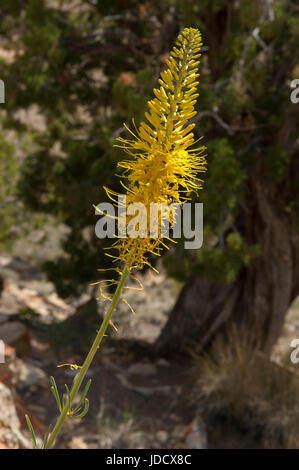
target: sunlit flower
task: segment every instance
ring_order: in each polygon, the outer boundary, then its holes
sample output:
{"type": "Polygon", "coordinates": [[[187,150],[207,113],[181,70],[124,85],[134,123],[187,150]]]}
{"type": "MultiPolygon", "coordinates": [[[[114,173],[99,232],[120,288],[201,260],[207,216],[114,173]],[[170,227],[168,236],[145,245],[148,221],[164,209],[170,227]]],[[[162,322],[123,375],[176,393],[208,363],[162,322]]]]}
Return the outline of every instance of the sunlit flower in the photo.
{"type": "MultiPolygon", "coordinates": [[[[160,88],[154,90],[155,98],[148,102],[148,111],[144,114],[148,122],[142,122],[135,132],[130,131],[133,138],[130,140],[119,138],[120,145],[131,158],[118,164],[123,170],[122,178],[127,180],[123,185],[126,190],[126,206],[135,203],[143,203],[149,215],[151,203],[169,205],[175,203],[181,205],[185,202],[192,191],[196,191],[201,188],[202,181],[198,178],[198,174],[205,171],[205,158],[203,154],[205,147],[194,148],[195,141],[193,131],[195,124],[189,122],[198,113],[193,109],[198,97],[197,90],[199,73],[198,72],[201,42],[201,33],[195,28],[185,28],[179,36],[167,62],[168,69],[162,72],[159,80],[160,88]]],[[[145,238],[120,238],[112,245],[118,252],[114,259],[125,262],[127,266],[134,266],[140,269],[144,264],[148,264],[147,257],[148,253],[153,253],[159,255],[159,251],[165,247],[162,231],[164,217],[169,219],[172,226],[175,219],[175,214],[164,209],[158,221],[158,236],[152,239],[149,226],[145,238]]],[[[118,194],[105,187],[109,197],[114,201],[118,194]]],[[[127,225],[132,218],[128,216],[126,221],[127,225]]]]}

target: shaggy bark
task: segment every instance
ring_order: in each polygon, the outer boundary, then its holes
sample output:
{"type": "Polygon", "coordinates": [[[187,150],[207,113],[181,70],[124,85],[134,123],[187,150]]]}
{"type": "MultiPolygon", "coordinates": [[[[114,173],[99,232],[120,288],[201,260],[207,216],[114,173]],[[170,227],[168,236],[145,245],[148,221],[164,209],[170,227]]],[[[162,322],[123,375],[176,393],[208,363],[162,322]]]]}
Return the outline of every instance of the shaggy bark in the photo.
{"type": "Polygon", "coordinates": [[[278,190],[274,191],[263,181],[257,179],[256,175],[261,174],[261,168],[257,169],[248,184],[246,209],[238,223],[238,227],[249,244],[258,244],[262,253],[254,259],[249,267],[243,268],[234,283],[214,283],[206,279],[194,277],[187,282],[170,314],[169,319],[156,342],[155,351],[160,355],[168,355],[195,350],[199,351],[210,345],[217,335],[222,334],[234,324],[243,331],[250,332],[262,351],[269,354],[281,332],[287,310],[294,299],[299,293],[299,232],[286,201],[291,194],[293,199],[297,191],[292,184],[298,177],[298,165],[289,167],[288,184],[283,186],[284,198],[279,197],[278,190]]]}

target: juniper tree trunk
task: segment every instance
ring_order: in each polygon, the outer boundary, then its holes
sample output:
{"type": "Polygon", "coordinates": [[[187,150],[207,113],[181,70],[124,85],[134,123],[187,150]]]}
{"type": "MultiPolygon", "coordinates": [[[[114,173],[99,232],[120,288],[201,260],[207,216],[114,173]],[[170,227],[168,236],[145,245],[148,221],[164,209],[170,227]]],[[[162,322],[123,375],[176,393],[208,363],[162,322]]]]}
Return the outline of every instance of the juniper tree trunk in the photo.
{"type": "Polygon", "coordinates": [[[298,164],[295,159],[290,167],[284,183],[278,188],[261,179],[261,168],[256,168],[247,185],[247,204],[237,223],[248,244],[258,243],[261,252],[247,268],[243,267],[234,283],[214,283],[201,277],[192,277],[183,288],[165,326],[155,344],[155,351],[160,355],[168,355],[195,350],[200,351],[208,347],[218,335],[224,334],[233,325],[251,334],[260,349],[269,355],[281,332],[287,311],[291,303],[299,293],[299,229],[286,202],[288,200],[298,200],[298,183],[299,179],[298,164]]]}

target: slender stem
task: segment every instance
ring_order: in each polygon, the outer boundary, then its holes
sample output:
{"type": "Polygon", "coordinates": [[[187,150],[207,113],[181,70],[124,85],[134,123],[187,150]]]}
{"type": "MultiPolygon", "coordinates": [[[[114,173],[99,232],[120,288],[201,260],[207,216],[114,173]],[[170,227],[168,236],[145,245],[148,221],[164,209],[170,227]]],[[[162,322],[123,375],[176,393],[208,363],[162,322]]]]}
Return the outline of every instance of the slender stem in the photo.
{"type": "Polygon", "coordinates": [[[120,296],[126,280],[129,274],[128,268],[126,266],[121,276],[116,290],[113,297],[110,305],[106,313],[100,328],[94,341],[79,372],[76,377],[70,392],[70,400],[68,400],[63,408],[59,417],[47,441],[45,448],[47,449],[51,448],[66,418],[74,400],[78,392],[91,363],[97,351],[108,326],[114,310],[120,298],[120,296]]]}

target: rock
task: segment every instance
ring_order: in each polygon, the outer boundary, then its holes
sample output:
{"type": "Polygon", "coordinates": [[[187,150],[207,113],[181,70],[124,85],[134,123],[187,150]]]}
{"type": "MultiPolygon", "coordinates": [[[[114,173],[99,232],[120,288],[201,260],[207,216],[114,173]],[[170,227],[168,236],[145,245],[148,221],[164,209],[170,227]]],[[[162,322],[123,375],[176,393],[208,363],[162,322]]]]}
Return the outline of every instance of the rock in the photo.
{"type": "Polygon", "coordinates": [[[165,359],[161,358],[159,358],[156,362],[156,364],[157,366],[168,367],[171,365],[170,362],[165,359]]]}
{"type": "Polygon", "coordinates": [[[24,260],[19,257],[7,257],[6,259],[2,257],[2,259],[1,266],[5,267],[7,271],[8,270],[17,273],[18,276],[23,279],[32,278],[36,277],[39,274],[37,269],[24,260]]]}
{"type": "Polygon", "coordinates": [[[37,281],[24,284],[16,283],[8,283],[3,293],[1,301],[0,313],[8,315],[13,315],[20,314],[22,311],[30,309],[36,314],[40,316],[40,321],[48,323],[52,316],[61,320],[66,319],[69,314],[73,312],[73,308],[57,296],[57,294],[51,291],[49,285],[37,281]],[[27,287],[28,285],[35,286],[35,289],[27,287]],[[42,295],[39,295],[39,291],[43,291],[42,295]],[[45,295],[45,291],[49,291],[49,294],[45,295]],[[44,290],[40,287],[43,286],[44,290]]]}
{"type": "Polygon", "coordinates": [[[69,447],[72,449],[88,449],[88,446],[86,442],[85,442],[83,437],[77,436],[79,437],[73,437],[71,440],[69,447]]]}
{"type": "Polygon", "coordinates": [[[173,388],[169,385],[164,385],[162,386],[158,386],[154,388],[155,392],[161,395],[167,396],[171,397],[171,394],[173,394],[173,388]]]}
{"type": "Polygon", "coordinates": [[[9,345],[14,347],[17,355],[22,355],[27,354],[30,350],[30,334],[28,329],[20,322],[16,321],[12,321],[1,325],[0,337],[3,341],[9,345]]]}
{"type": "Polygon", "coordinates": [[[117,373],[116,376],[120,381],[123,387],[127,388],[127,389],[135,392],[145,397],[149,397],[155,394],[156,393],[158,394],[170,396],[170,394],[172,390],[171,386],[156,386],[150,387],[142,386],[138,386],[131,384],[125,376],[125,375],[117,373]]]}
{"type": "Polygon", "coordinates": [[[2,313],[0,313],[0,326],[8,321],[9,321],[9,316],[2,313]]]}
{"type": "Polygon", "coordinates": [[[43,370],[32,363],[28,361],[24,361],[18,358],[17,358],[10,367],[13,374],[13,384],[19,389],[38,388],[49,389],[49,380],[47,376],[43,370]]]}
{"type": "MultiPolygon", "coordinates": [[[[30,412],[25,405],[22,399],[16,394],[15,398],[15,402],[14,402],[17,414],[19,419],[21,431],[25,431],[28,435],[28,428],[27,423],[25,417],[26,413],[29,417],[33,427],[38,440],[40,439],[39,436],[44,436],[47,428],[33,413],[32,415],[31,405],[30,408],[30,412]]],[[[32,447],[30,443],[30,448],[32,447]]]]}
{"type": "Polygon", "coordinates": [[[9,316],[14,315],[24,306],[15,295],[13,295],[10,291],[9,283],[8,286],[4,289],[0,302],[0,313],[5,316],[9,316]]]}
{"type": "Polygon", "coordinates": [[[37,295],[44,297],[51,296],[51,294],[55,293],[55,288],[53,284],[53,283],[46,281],[40,280],[42,281],[36,280],[31,280],[33,281],[28,281],[19,285],[23,288],[28,288],[32,291],[36,291],[37,295]]]}
{"type": "Polygon", "coordinates": [[[131,384],[129,382],[125,376],[125,375],[118,373],[117,372],[116,376],[120,382],[123,387],[129,390],[133,390],[134,388],[135,387],[131,384]]]}
{"type": "Polygon", "coordinates": [[[172,421],[176,422],[180,422],[180,420],[181,420],[179,416],[178,416],[173,413],[172,412],[169,416],[172,421]]]}
{"type": "Polygon", "coordinates": [[[10,448],[5,444],[5,443],[0,441],[0,449],[6,449],[6,450],[10,448]]]}
{"type": "Polygon", "coordinates": [[[0,383],[0,400],[1,404],[0,423],[0,447],[8,449],[29,448],[31,447],[30,442],[21,434],[20,429],[20,422],[17,413],[12,392],[2,383],[0,383]]]}
{"type": "MultiPolygon", "coordinates": [[[[179,421],[181,421],[181,418],[178,417],[177,422],[179,422],[181,423],[177,424],[176,425],[172,427],[172,431],[173,437],[179,439],[179,440],[182,439],[183,436],[186,436],[186,426],[179,421]]],[[[189,429],[188,430],[189,433],[191,428],[189,429]]]]}
{"type": "Polygon", "coordinates": [[[125,375],[117,373],[116,376],[119,380],[124,388],[138,393],[144,396],[148,397],[154,394],[155,392],[156,391],[152,388],[139,386],[135,386],[129,382],[125,376],[125,375]]]}
{"type": "Polygon", "coordinates": [[[0,255],[0,267],[3,267],[10,263],[10,262],[12,258],[10,256],[6,255],[0,255]]]}
{"type": "Polygon", "coordinates": [[[128,369],[128,373],[131,375],[142,375],[144,376],[155,375],[157,372],[156,366],[154,364],[146,363],[134,363],[136,364],[132,364],[128,369]]]}
{"type": "Polygon", "coordinates": [[[0,366],[0,382],[6,383],[10,381],[11,377],[11,372],[8,365],[5,363],[1,363],[0,366]]]}
{"type": "Polygon", "coordinates": [[[207,433],[206,426],[202,419],[198,417],[194,419],[194,420],[191,424],[187,436],[185,440],[185,444],[187,449],[208,449],[207,433]]]}
{"type": "Polygon", "coordinates": [[[131,388],[133,389],[132,390],[136,392],[145,397],[149,397],[153,395],[155,393],[155,389],[153,388],[142,386],[135,386],[131,388]]]}
{"type": "Polygon", "coordinates": [[[4,349],[5,359],[5,363],[10,363],[14,361],[16,357],[16,353],[15,348],[9,345],[4,343],[4,349]]]}
{"type": "Polygon", "coordinates": [[[167,432],[163,430],[161,430],[156,433],[156,438],[163,444],[165,444],[167,442],[168,438],[169,437],[167,432]]]}
{"type": "Polygon", "coordinates": [[[37,229],[33,231],[32,231],[30,235],[30,241],[37,244],[42,242],[44,239],[46,235],[44,231],[45,230],[37,229]]]}
{"type": "Polygon", "coordinates": [[[12,347],[4,343],[4,363],[0,363],[0,382],[2,382],[9,386],[11,385],[12,372],[10,368],[12,363],[15,359],[15,349],[12,347]]]}

